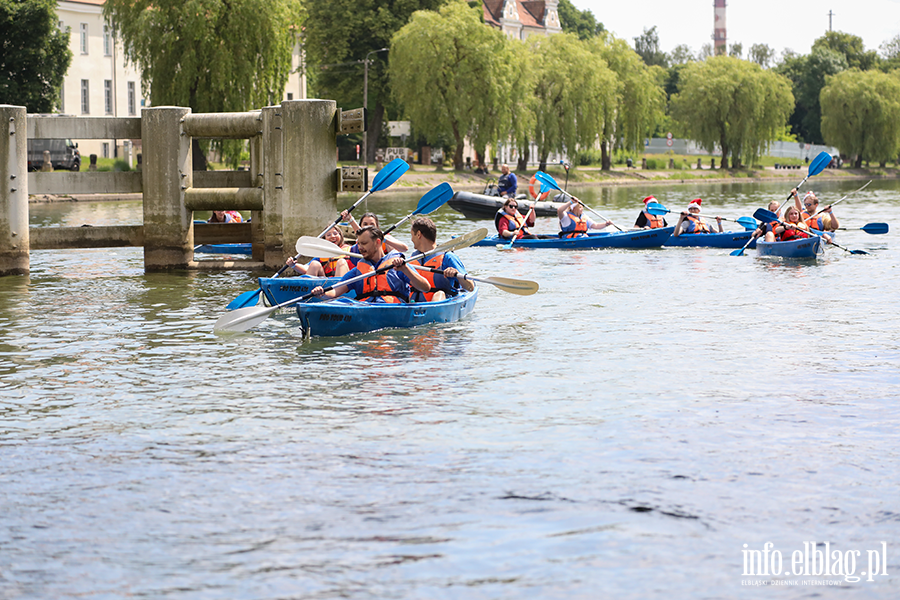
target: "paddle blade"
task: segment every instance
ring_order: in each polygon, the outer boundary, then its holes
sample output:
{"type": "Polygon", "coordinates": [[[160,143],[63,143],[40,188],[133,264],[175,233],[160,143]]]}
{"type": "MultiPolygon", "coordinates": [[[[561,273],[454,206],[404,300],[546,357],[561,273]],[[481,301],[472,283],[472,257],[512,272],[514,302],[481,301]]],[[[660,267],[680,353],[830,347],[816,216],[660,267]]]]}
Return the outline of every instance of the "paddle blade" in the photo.
{"type": "Polygon", "coordinates": [[[505,292],[522,296],[532,295],[538,291],[539,287],[538,283],[533,281],[500,277],[495,277],[473,278],[469,277],[469,279],[493,285],[505,292]]]}
{"type": "Polygon", "coordinates": [[[664,215],[670,212],[664,205],[657,203],[651,202],[647,204],[647,212],[653,215],[658,216],[664,215]]]}
{"type": "Polygon", "coordinates": [[[254,306],[258,303],[261,290],[262,289],[258,288],[257,289],[245,292],[241,294],[229,303],[226,307],[227,310],[232,310],[254,306]]]}
{"type": "Polygon", "coordinates": [[[382,168],[374,177],[370,191],[373,192],[381,190],[391,186],[395,182],[409,169],[409,164],[401,158],[396,158],[382,168]]]}
{"type": "Polygon", "coordinates": [[[276,306],[271,308],[259,307],[250,307],[238,309],[223,315],[217,320],[213,328],[215,332],[241,332],[252,328],[264,321],[270,315],[280,307],[276,306]]]}
{"type": "Polygon", "coordinates": [[[822,150],[810,164],[808,170],[808,176],[810,177],[819,173],[829,165],[833,158],[828,152],[822,150]]]}
{"type": "Polygon", "coordinates": [[[852,254],[859,255],[867,255],[871,253],[869,253],[865,251],[859,250],[850,250],[851,255],[852,254]]]}
{"type": "Polygon", "coordinates": [[[487,236],[488,232],[487,228],[480,228],[462,236],[456,237],[441,245],[437,246],[431,251],[426,254],[431,256],[467,247],[472,245],[482,240],[487,236]]]}
{"type": "Polygon", "coordinates": [[[563,191],[558,185],[554,178],[548,174],[542,171],[537,171],[535,174],[536,179],[541,183],[542,187],[545,187],[549,189],[554,189],[562,192],[563,191]]]}
{"type": "Polygon", "coordinates": [[[735,250],[729,253],[731,257],[732,256],[742,256],[746,247],[745,245],[745,247],[735,250]]]}
{"type": "Polygon", "coordinates": [[[416,208],[413,212],[412,215],[423,214],[428,214],[435,211],[446,203],[454,194],[453,190],[449,183],[445,182],[432,189],[421,198],[416,208]]]}
{"type": "Polygon", "coordinates": [[[737,223],[745,228],[745,230],[754,230],[758,225],[757,221],[750,217],[739,217],[736,221],[737,223]]]}
{"type": "Polygon", "coordinates": [[[866,225],[861,228],[864,232],[875,235],[882,234],[887,234],[889,231],[889,225],[886,223],[871,223],[866,225]]]}
{"type": "Polygon", "coordinates": [[[754,211],[753,217],[760,222],[767,223],[779,220],[777,215],[773,212],[766,209],[761,208],[754,211]]]}
{"type": "Polygon", "coordinates": [[[332,243],[322,239],[309,236],[301,236],[297,241],[295,248],[298,254],[304,256],[322,258],[344,257],[348,256],[361,258],[361,255],[357,255],[344,250],[332,243]]]}

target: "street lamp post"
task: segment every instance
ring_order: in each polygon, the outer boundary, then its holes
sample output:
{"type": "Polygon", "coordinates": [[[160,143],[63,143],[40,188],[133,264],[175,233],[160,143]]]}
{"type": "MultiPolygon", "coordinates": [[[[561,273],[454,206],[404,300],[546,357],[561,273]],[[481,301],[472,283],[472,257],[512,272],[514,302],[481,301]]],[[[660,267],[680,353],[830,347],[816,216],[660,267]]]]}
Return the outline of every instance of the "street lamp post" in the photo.
{"type": "MultiPolygon", "coordinates": [[[[369,56],[374,53],[387,51],[390,49],[385,47],[380,49],[374,50],[367,53],[364,62],[364,113],[366,120],[368,122],[367,107],[367,92],[368,76],[369,56]]],[[[367,137],[367,123],[366,124],[366,129],[363,133],[363,153],[362,151],[364,165],[368,168],[367,137]]]]}

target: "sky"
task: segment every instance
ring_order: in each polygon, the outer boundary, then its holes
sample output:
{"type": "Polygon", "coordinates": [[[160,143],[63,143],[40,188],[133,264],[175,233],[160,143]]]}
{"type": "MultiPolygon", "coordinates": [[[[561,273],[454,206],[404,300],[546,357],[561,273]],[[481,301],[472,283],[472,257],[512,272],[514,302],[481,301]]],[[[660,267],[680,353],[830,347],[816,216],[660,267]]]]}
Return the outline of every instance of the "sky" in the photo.
{"type": "MultiPolygon", "coordinates": [[[[900,34],[900,0],[813,1],[809,0],[726,0],[726,32],[728,45],[742,43],[744,59],[753,44],[766,44],[775,50],[778,58],[786,48],[800,54],[808,54],[814,41],[829,30],[829,10],[832,14],[831,29],[862,37],[865,49],[877,51],[882,43],[900,34]]],[[[669,52],[681,43],[690,46],[695,56],[704,44],[711,43],[714,24],[714,0],[572,0],[573,5],[582,10],[589,10],[605,28],[634,47],[634,39],[646,30],[656,25],[661,51],[669,52]]]]}

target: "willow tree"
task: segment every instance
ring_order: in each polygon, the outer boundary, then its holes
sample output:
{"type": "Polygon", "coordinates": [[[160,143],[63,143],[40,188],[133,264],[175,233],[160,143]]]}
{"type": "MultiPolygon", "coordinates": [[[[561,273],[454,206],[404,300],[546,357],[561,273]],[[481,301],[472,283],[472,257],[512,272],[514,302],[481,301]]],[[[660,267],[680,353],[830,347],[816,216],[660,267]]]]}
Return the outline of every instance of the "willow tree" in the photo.
{"type": "Polygon", "coordinates": [[[592,41],[589,47],[597,55],[603,59],[616,76],[614,113],[605,119],[600,136],[602,170],[611,169],[611,152],[618,147],[628,150],[636,151],[642,147],[643,139],[650,135],[665,115],[666,92],[658,82],[659,78],[655,70],[661,67],[648,66],[638,54],[623,40],[607,35],[592,41]]]}
{"type": "MultiPolygon", "coordinates": [[[[143,89],[153,105],[189,106],[194,112],[240,112],[280,102],[291,68],[292,53],[303,16],[300,0],[106,0],[102,12],[123,42],[125,57],[140,68],[143,89]]],[[[194,140],[194,167],[205,169],[205,158],[194,140]]]]}
{"type": "Polygon", "coordinates": [[[732,167],[739,168],[744,160],[752,164],[781,133],[793,109],[794,103],[790,81],[785,77],[763,69],[757,64],[731,57],[718,56],[687,65],[680,75],[679,92],[671,97],[671,112],[676,123],[686,136],[695,140],[709,152],[715,152],[717,145],[722,155],[722,167],[727,169],[730,157],[732,167]]]}
{"type": "Polygon", "coordinates": [[[535,74],[534,97],[535,131],[534,140],[538,149],[540,168],[544,170],[550,152],[565,152],[571,156],[579,149],[593,146],[599,133],[615,119],[616,97],[618,83],[614,72],[608,68],[604,60],[590,51],[586,44],[570,33],[548,36],[533,36],[529,38],[535,74]]]}
{"type": "Polygon", "coordinates": [[[881,163],[895,157],[900,146],[900,74],[888,74],[875,70],[862,72],[857,69],[851,69],[827,78],[821,93],[822,121],[822,132],[827,143],[835,146],[844,154],[855,158],[855,167],[860,167],[864,159],[881,163]]]}
{"type": "Polygon", "coordinates": [[[455,140],[454,169],[463,169],[464,140],[469,136],[477,146],[486,140],[495,141],[510,118],[509,103],[512,82],[515,76],[509,44],[501,32],[482,23],[480,5],[476,10],[464,2],[453,1],[436,11],[416,11],[408,23],[392,37],[389,65],[390,79],[394,95],[405,111],[416,130],[430,141],[446,136],[455,140]]]}

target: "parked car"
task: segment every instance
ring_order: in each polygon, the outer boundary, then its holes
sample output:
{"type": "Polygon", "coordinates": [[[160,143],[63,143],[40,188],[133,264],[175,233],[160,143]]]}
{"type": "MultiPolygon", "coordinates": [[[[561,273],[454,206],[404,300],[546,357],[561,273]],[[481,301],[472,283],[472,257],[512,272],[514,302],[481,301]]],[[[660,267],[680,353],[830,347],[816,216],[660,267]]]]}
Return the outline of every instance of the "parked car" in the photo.
{"type": "Polygon", "coordinates": [[[81,157],[78,144],[69,139],[28,139],[27,146],[28,170],[33,171],[40,170],[44,159],[43,155],[44,151],[49,151],[53,169],[60,169],[74,171],[80,171],[81,157]]]}

